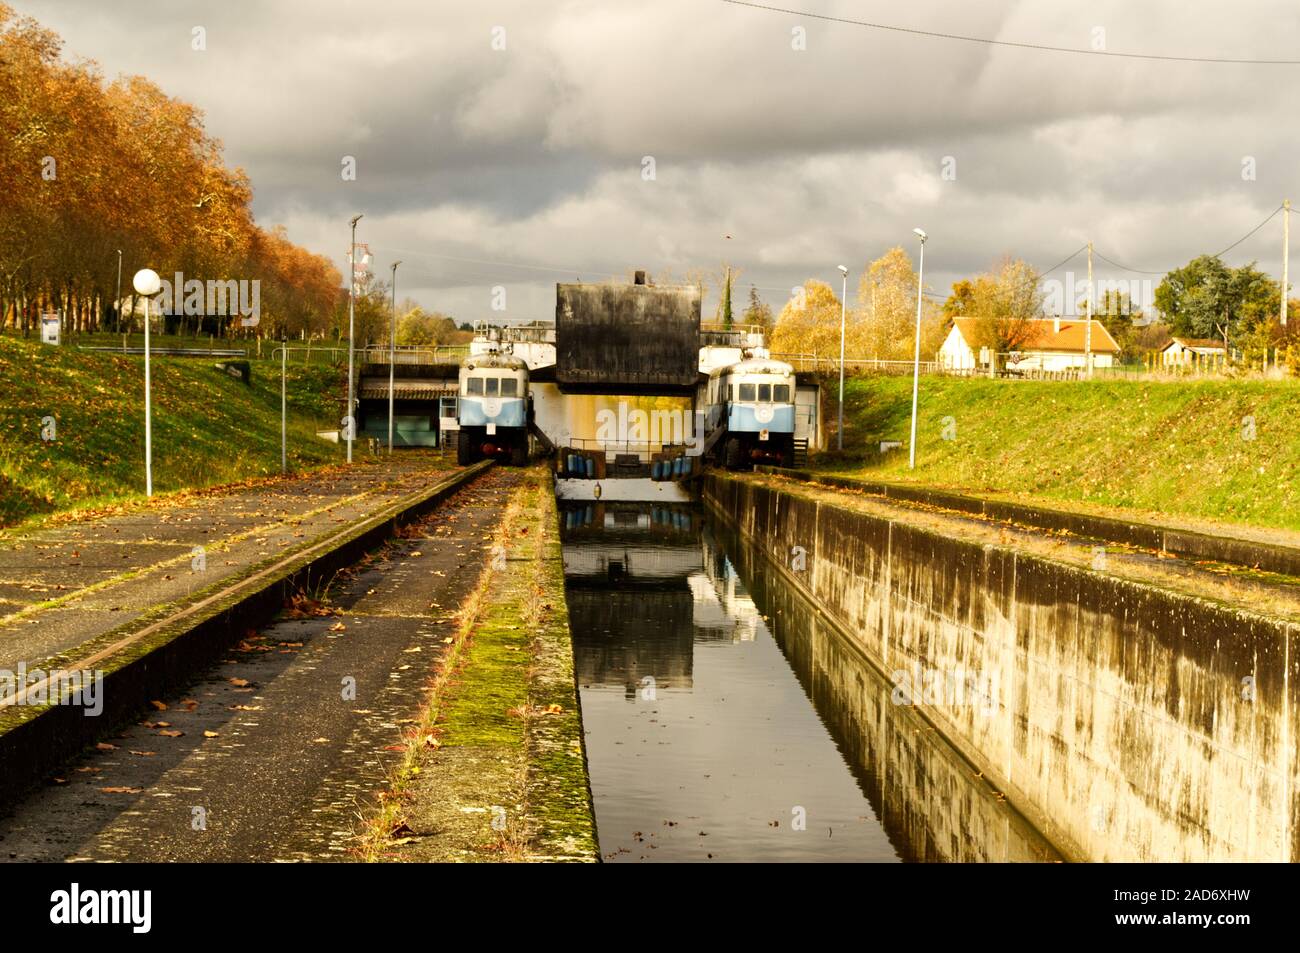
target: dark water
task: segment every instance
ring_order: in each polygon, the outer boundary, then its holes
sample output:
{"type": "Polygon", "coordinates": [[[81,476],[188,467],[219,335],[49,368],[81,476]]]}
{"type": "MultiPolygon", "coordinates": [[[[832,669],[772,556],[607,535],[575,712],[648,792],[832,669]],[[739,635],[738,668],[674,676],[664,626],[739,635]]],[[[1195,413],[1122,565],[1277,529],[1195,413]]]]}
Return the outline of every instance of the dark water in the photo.
{"type": "Polygon", "coordinates": [[[697,509],[646,504],[561,504],[567,592],[600,846],[606,861],[949,861],[1056,860],[1056,854],[923,720],[891,703],[891,687],[839,633],[818,621],[807,604],[732,536],[697,509]]]}

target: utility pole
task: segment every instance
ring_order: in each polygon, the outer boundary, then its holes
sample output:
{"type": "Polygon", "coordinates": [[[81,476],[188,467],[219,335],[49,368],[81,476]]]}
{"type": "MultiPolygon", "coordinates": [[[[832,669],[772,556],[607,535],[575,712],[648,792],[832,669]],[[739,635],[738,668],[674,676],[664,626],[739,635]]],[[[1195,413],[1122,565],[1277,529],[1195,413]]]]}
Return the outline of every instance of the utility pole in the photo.
{"type": "Polygon", "coordinates": [[[1085,376],[1091,379],[1093,358],[1091,346],[1091,329],[1093,310],[1093,244],[1090,240],[1087,247],[1088,253],[1088,294],[1086,310],[1085,347],[1085,376]]]}
{"type": "Polygon", "coordinates": [[[1284,220],[1283,241],[1281,301],[1280,314],[1280,323],[1284,328],[1287,324],[1289,285],[1289,215],[1291,208],[1290,200],[1286,199],[1283,204],[1284,220]]]}
{"type": "Polygon", "coordinates": [[[355,285],[356,281],[355,254],[356,245],[355,238],[356,224],[364,215],[358,214],[350,221],[351,231],[350,249],[348,257],[349,271],[349,331],[347,404],[345,418],[347,431],[346,436],[346,461],[351,464],[353,457],[353,440],[355,427],[354,406],[354,381],[353,377],[354,361],[353,354],[355,285]]]}
{"type": "Polygon", "coordinates": [[[395,352],[395,337],[397,314],[396,287],[396,270],[401,261],[395,261],[392,266],[392,316],[390,324],[390,370],[388,404],[388,454],[391,458],[393,450],[394,420],[395,352]]]}

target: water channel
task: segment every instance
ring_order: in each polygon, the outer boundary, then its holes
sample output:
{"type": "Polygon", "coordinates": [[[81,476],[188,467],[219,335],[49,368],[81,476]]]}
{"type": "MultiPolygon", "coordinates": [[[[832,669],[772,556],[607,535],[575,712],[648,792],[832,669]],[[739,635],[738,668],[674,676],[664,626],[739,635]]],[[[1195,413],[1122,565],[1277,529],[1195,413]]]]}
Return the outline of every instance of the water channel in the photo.
{"type": "Polygon", "coordinates": [[[1060,858],[1050,845],[923,720],[908,708],[891,703],[892,685],[764,561],[725,527],[697,507],[628,503],[563,504],[561,512],[566,585],[601,855],[610,862],[701,861],[1052,861],[1060,858]]]}

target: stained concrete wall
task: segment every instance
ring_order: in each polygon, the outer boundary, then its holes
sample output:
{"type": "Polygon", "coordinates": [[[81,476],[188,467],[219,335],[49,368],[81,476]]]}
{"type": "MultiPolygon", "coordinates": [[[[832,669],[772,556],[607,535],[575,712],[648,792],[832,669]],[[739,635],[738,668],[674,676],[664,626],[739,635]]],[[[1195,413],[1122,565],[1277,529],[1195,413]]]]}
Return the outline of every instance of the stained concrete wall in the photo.
{"type": "Polygon", "coordinates": [[[700,322],[701,297],[698,286],[557,284],[556,311],[556,379],[564,389],[583,389],[612,394],[647,392],[688,394],[694,391],[699,374],[700,322]]]}
{"type": "Polygon", "coordinates": [[[1290,860],[1300,857],[1296,836],[1296,626],[1018,552],[945,537],[892,520],[724,475],[710,474],[704,481],[705,502],[752,541],[892,680],[918,671],[951,680],[973,673],[994,687],[989,705],[978,699],[914,699],[915,706],[1066,855],[1075,859],[1115,861],[1290,860]],[[804,569],[790,554],[802,546],[804,569]]]}

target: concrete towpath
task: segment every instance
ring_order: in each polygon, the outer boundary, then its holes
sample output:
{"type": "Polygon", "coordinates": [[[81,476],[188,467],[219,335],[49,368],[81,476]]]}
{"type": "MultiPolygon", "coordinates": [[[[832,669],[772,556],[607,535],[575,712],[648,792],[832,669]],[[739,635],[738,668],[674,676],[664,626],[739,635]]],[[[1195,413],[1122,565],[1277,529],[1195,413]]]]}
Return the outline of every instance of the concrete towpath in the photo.
{"type": "Polygon", "coordinates": [[[301,546],[445,479],[452,459],[430,452],[406,451],[393,456],[291,477],[162,498],[116,513],[68,520],[26,532],[0,532],[0,669],[14,671],[19,662],[33,663],[76,647],[159,606],[180,600],[225,578],[232,578],[270,556],[301,546]]]}
{"type": "Polygon", "coordinates": [[[519,471],[496,469],[482,476],[403,529],[390,543],[336,578],[328,605],[307,605],[249,633],[221,661],[159,698],[150,712],[63,767],[0,818],[0,861],[291,861],[355,859],[359,820],[374,810],[392,769],[402,760],[403,738],[424,705],[430,675],[456,630],[456,610],[479,581],[503,507],[520,478],[519,471]]]}

